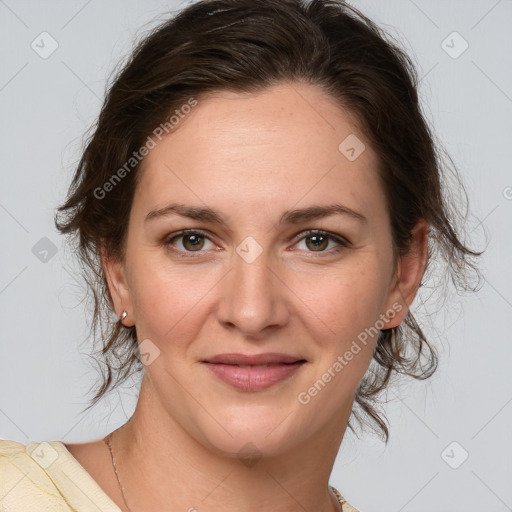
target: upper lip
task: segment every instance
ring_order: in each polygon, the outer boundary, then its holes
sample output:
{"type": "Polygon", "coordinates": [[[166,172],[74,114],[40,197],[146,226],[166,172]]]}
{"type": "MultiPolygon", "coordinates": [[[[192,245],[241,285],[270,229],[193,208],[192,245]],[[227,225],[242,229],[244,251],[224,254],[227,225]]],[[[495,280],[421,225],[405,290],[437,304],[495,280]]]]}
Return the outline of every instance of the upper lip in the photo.
{"type": "Polygon", "coordinates": [[[238,365],[242,365],[246,366],[251,365],[263,365],[268,364],[289,363],[302,362],[305,360],[296,356],[278,353],[248,354],[228,353],[230,354],[221,354],[210,357],[204,360],[203,362],[219,364],[238,365]]]}

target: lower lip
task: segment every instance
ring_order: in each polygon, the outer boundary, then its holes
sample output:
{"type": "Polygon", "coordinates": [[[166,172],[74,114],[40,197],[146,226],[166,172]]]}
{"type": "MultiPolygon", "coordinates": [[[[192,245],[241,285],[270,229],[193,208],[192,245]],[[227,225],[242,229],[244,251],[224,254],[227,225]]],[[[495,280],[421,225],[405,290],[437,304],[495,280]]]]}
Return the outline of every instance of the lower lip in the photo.
{"type": "Polygon", "coordinates": [[[204,363],[216,376],[228,384],[238,389],[246,391],[256,391],[268,388],[294,375],[305,362],[295,362],[297,363],[271,365],[266,368],[242,368],[235,365],[208,363],[204,363]]]}

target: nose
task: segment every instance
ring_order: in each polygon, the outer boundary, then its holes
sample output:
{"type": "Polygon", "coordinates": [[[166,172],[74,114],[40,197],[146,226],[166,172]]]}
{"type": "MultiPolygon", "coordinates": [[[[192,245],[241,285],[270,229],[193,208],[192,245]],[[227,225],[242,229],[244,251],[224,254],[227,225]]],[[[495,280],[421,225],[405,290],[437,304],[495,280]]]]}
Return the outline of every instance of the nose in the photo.
{"type": "Polygon", "coordinates": [[[254,261],[247,260],[235,253],[231,270],[222,281],[219,304],[217,310],[218,320],[227,328],[239,330],[244,336],[254,338],[263,338],[271,331],[286,324],[289,318],[288,292],[282,276],[279,276],[276,268],[272,268],[270,259],[267,255],[268,251],[264,250],[254,261]]]}

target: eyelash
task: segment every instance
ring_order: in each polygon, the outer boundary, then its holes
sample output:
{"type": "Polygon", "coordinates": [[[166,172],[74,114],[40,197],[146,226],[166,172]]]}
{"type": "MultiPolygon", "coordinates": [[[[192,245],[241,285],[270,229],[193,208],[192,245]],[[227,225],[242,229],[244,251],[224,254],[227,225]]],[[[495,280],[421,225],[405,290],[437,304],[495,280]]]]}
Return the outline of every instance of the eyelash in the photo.
{"type": "MultiPolygon", "coordinates": [[[[327,251],[306,251],[312,253],[318,253],[318,257],[323,257],[339,253],[341,251],[346,248],[350,247],[350,242],[342,237],[322,230],[308,230],[300,234],[303,234],[297,241],[296,243],[311,236],[323,236],[340,244],[336,247],[327,251]]],[[[192,229],[188,230],[183,230],[163,239],[163,245],[165,246],[174,252],[179,253],[180,257],[187,258],[199,256],[206,251],[184,251],[172,247],[172,242],[186,235],[199,235],[212,241],[205,231],[197,229],[192,229]]]]}

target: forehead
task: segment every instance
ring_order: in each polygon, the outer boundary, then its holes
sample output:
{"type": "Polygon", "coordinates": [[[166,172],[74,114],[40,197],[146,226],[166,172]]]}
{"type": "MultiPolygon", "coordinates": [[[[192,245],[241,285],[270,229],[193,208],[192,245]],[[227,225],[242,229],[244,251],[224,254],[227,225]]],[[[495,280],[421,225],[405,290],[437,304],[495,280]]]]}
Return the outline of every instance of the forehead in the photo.
{"type": "Polygon", "coordinates": [[[324,202],[354,201],[367,202],[372,195],[381,194],[377,174],[377,157],[364,139],[354,117],[342,109],[320,87],[303,84],[280,84],[254,94],[221,91],[197,99],[197,105],[180,119],[175,131],[162,138],[144,159],[139,189],[135,199],[163,205],[171,199],[184,198],[216,205],[222,210],[222,200],[224,208],[245,202],[246,208],[257,208],[273,201],[295,203],[303,198],[306,204],[309,199],[317,203],[319,198],[324,202]],[[231,203],[224,203],[228,196],[231,203]]]}

